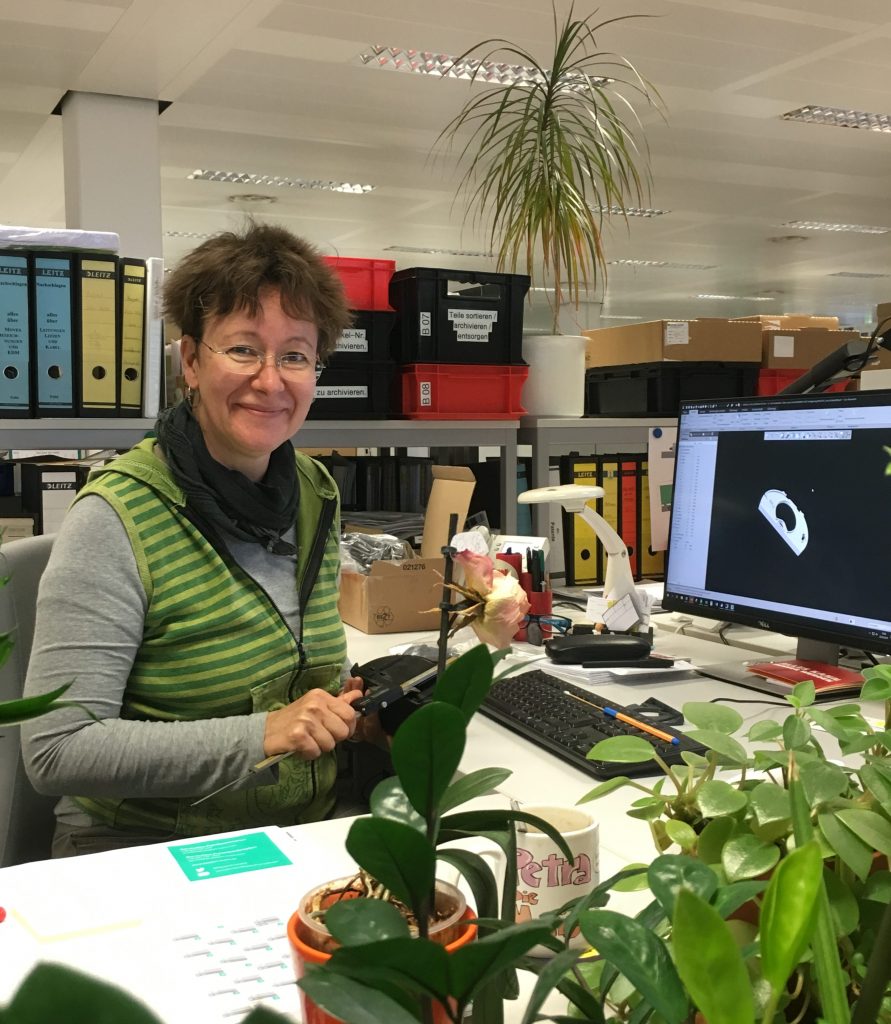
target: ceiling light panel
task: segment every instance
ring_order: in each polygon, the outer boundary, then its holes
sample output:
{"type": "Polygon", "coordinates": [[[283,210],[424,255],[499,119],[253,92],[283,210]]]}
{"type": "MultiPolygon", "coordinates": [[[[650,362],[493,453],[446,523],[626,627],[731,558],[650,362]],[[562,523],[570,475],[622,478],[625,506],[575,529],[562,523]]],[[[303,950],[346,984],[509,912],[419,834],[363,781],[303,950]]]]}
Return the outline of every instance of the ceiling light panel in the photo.
{"type": "Polygon", "coordinates": [[[827,276],[865,279],[872,279],[885,278],[891,275],[886,273],[870,272],[839,271],[830,274],[827,276]]]}
{"type": "Polygon", "coordinates": [[[187,175],[187,180],[197,180],[263,186],[268,187],[305,189],[331,191],[349,194],[365,194],[375,190],[375,185],[333,181],[297,179],[286,177],[244,172],[202,169],[197,169],[187,175]]]}
{"type": "Polygon", "coordinates": [[[766,302],[775,301],[773,296],[730,295],[722,294],[712,294],[702,293],[696,295],[695,298],[709,300],[732,301],[743,301],[766,302]]]}
{"type": "Polygon", "coordinates": [[[890,232],[891,228],[883,226],[878,226],[810,221],[791,221],[782,223],[782,227],[789,227],[801,230],[839,232],[869,234],[884,234],[890,232]]]}
{"type": "Polygon", "coordinates": [[[383,251],[389,251],[429,255],[444,255],[464,257],[494,258],[494,253],[490,252],[436,248],[430,248],[394,245],[385,247],[383,251]]]}
{"type": "Polygon", "coordinates": [[[872,113],[847,109],[812,105],[807,105],[781,115],[782,119],[786,120],[882,132],[891,132],[891,115],[882,113],[872,113]]]}
{"type": "Polygon", "coordinates": [[[607,261],[609,265],[638,267],[675,269],[700,271],[716,269],[716,265],[708,265],[692,264],[661,260],[629,259],[619,259],[607,261]]]}
{"type": "MultiPolygon", "coordinates": [[[[370,68],[428,75],[438,77],[480,81],[505,86],[519,85],[529,86],[546,84],[546,79],[537,69],[526,66],[465,58],[460,60],[451,55],[375,44],[356,58],[356,62],[370,68]]],[[[611,78],[590,76],[569,72],[562,79],[564,89],[575,91],[586,91],[592,86],[602,86],[614,82],[611,78]]]]}
{"type": "Polygon", "coordinates": [[[619,216],[630,217],[650,218],[664,215],[671,212],[670,211],[654,208],[623,207],[617,205],[607,206],[592,206],[592,209],[596,212],[619,216]]]}

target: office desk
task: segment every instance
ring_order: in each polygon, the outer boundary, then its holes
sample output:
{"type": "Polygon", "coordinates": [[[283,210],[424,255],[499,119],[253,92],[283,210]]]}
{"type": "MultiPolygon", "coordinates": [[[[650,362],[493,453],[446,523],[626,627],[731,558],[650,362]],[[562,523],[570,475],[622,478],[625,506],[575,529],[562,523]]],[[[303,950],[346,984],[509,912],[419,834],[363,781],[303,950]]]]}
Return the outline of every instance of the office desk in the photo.
{"type": "MultiPolygon", "coordinates": [[[[271,917],[280,930],[302,893],[318,883],[348,872],[353,866],[342,845],[351,820],[336,819],[286,830],[265,830],[292,863],[244,873],[189,881],[165,844],[66,860],[36,863],[0,870],[0,904],[9,914],[0,927],[0,1005],[5,1004],[33,963],[39,960],[60,961],[115,982],[146,1001],[166,1024],[228,1024],[240,1017],[223,1015],[245,1004],[243,990],[233,995],[214,973],[197,974],[194,965],[213,934],[224,944],[242,928],[271,917]]],[[[470,724],[462,771],[497,765],[513,770],[496,801],[512,796],[522,803],[573,804],[597,783],[592,779],[479,715],[470,724]]],[[[633,790],[617,790],[589,807],[600,823],[601,877],[607,877],[627,863],[649,858],[653,852],[646,824],[626,817],[633,790]]],[[[687,700],[707,700],[717,696],[758,697],[749,691],[693,675],[597,685],[604,697],[626,704],[654,695],[678,708],[687,700]]],[[[265,997],[273,1008],[296,1015],[299,1003],[284,945],[273,943],[261,978],[245,981],[249,997],[265,997]]],[[[713,661],[733,654],[723,646],[681,637],[659,639],[659,649],[674,656],[713,661]]],[[[394,642],[423,639],[423,633],[370,637],[350,629],[351,657],[360,662],[386,652],[394,642]]],[[[784,712],[754,703],[738,706],[746,719],[784,712]]],[[[618,908],[633,911],[644,898],[639,894],[619,900],[618,908]]],[[[508,1006],[508,1020],[520,1020],[522,1001],[508,1006]]],[[[171,846],[187,846],[203,840],[184,840],[171,846]]]]}

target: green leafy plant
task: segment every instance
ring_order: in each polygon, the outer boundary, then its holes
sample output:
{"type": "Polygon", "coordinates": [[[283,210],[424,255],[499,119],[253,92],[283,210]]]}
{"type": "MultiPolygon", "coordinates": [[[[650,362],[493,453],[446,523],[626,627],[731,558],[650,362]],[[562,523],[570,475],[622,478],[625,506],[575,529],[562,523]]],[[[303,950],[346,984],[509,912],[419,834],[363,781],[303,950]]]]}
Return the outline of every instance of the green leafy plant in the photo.
{"type": "Polygon", "coordinates": [[[557,334],[560,308],[569,296],[578,307],[580,294],[607,275],[602,233],[603,219],[614,213],[627,219],[626,208],[643,205],[649,182],[648,156],[634,102],[659,106],[659,95],[625,58],[602,50],[598,39],[613,25],[635,15],[595,22],[595,14],[576,19],[572,6],[562,22],[555,8],[553,49],[545,63],[503,38],[485,39],[456,59],[476,58],[473,81],[483,81],[488,62],[518,64],[532,72],[507,87],[478,89],[441,133],[437,142],[458,153],[463,172],[458,191],[467,197],[468,213],[474,224],[485,225],[500,268],[515,272],[519,265],[535,280],[537,258],[541,258],[545,278],[553,281],[553,333],[557,334]]]}
{"type": "MultiPolygon", "coordinates": [[[[682,710],[694,727],[687,734],[707,747],[707,755],[684,754],[685,767],[672,768],[662,763],[648,742],[632,736],[604,739],[589,752],[592,758],[629,763],[657,760],[665,773],[653,786],[621,776],[595,788],[580,801],[594,800],[619,787],[632,786],[644,794],[632,804],[628,814],[648,822],[657,850],[675,847],[711,868],[724,882],[758,886],[763,879],[789,878],[788,860],[806,846],[819,851],[823,884],[808,900],[815,913],[813,956],[792,945],[799,958],[795,966],[803,1004],[821,1005],[826,1020],[849,1022],[850,1009],[869,1001],[874,1016],[854,1017],[859,1021],[891,1021],[891,915],[885,909],[891,901],[891,874],[887,869],[891,840],[891,665],[868,670],[860,699],[884,701],[884,720],[876,729],[864,716],[859,702],[825,709],[815,707],[813,683],[800,683],[787,698],[793,712],[783,721],[758,721],[739,738],[744,722],[735,710],[711,704],[689,703],[682,710]],[[846,761],[837,763],[827,756],[818,733],[833,737],[846,761]],[[867,985],[867,967],[874,967],[867,985]]],[[[775,906],[753,890],[762,946],[776,924],[775,906]]],[[[762,972],[761,979],[775,983],[777,976],[762,972]]]]}

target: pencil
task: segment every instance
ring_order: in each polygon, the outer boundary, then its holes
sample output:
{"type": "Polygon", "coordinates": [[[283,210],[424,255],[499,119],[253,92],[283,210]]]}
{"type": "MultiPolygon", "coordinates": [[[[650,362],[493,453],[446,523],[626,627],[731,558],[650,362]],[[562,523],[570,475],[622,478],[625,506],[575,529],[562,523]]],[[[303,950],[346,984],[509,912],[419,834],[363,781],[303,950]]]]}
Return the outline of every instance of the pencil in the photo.
{"type": "Polygon", "coordinates": [[[671,744],[677,746],[681,742],[678,738],[649,724],[617,711],[610,707],[603,707],[568,691],[563,691],[567,695],[606,714],[671,744]]]}

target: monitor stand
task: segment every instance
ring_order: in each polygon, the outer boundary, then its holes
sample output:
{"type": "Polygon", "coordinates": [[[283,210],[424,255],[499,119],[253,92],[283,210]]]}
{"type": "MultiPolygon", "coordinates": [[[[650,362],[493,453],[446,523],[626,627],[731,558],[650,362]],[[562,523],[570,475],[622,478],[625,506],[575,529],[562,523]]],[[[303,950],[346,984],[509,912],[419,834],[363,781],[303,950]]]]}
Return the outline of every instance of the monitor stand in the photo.
{"type": "MultiPolygon", "coordinates": [[[[799,638],[794,659],[788,656],[771,659],[763,655],[740,661],[730,661],[695,667],[699,674],[758,691],[784,696],[792,692],[792,684],[758,675],[748,670],[749,665],[774,661],[806,660],[822,663],[828,667],[838,666],[839,650],[837,645],[825,642],[799,638]]],[[[842,684],[818,687],[815,696],[816,700],[830,700],[850,694],[859,694],[863,679],[842,684]]]]}

